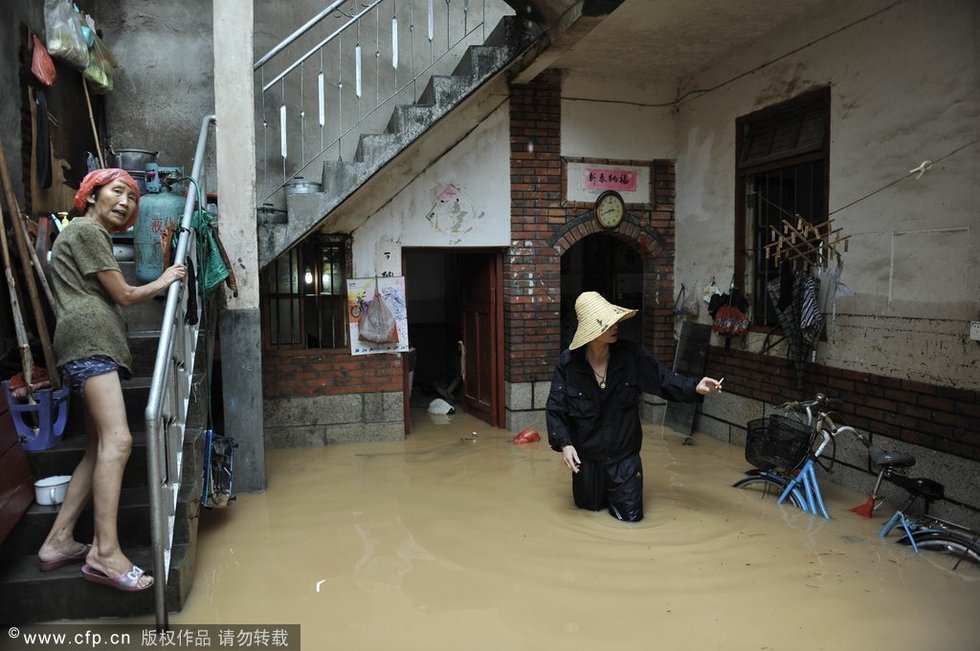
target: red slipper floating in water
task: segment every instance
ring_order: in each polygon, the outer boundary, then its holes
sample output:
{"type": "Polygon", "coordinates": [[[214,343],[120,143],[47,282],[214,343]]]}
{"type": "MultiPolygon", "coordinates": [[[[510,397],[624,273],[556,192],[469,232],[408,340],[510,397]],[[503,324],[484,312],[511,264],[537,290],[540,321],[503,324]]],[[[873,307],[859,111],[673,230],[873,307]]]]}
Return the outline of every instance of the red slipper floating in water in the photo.
{"type": "Polygon", "coordinates": [[[150,588],[153,584],[152,582],[148,585],[144,586],[140,586],[140,578],[145,574],[144,570],[134,565],[129,571],[113,578],[85,563],[81,569],[84,579],[91,582],[108,586],[126,592],[139,592],[150,588]]]}
{"type": "Polygon", "coordinates": [[[84,562],[91,548],[91,545],[84,545],[82,549],[75,554],[58,559],[46,561],[39,560],[39,567],[41,572],[50,572],[70,564],[84,562]]]}

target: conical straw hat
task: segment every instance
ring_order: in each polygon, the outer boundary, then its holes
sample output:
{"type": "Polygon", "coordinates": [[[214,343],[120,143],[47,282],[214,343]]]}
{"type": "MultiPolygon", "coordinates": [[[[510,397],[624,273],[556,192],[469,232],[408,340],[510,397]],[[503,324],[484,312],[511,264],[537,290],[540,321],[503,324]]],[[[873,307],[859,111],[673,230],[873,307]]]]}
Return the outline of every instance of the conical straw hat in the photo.
{"type": "Polygon", "coordinates": [[[578,323],[577,328],[569,349],[573,350],[580,347],[597,338],[618,322],[632,317],[637,314],[637,310],[625,308],[611,304],[597,292],[584,292],[576,300],[575,307],[578,323]]]}

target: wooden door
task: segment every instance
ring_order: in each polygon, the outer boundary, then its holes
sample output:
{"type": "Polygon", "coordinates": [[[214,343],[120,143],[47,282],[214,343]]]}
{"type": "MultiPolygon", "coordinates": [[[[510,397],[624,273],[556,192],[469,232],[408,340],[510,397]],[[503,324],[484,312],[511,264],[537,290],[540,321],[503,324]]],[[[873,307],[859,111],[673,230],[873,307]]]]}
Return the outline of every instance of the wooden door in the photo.
{"type": "Polygon", "coordinates": [[[493,253],[468,253],[459,255],[462,305],[462,336],[463,346],[461,364],[463,375],[463,402],[466,411],[494,426],[500,426],[502,418],[501,392],[498,386],[502,377],[500,367],[502,360],[501,350],[502,328],[500,322],[500,308],[497,304],[499,275],[499,256],[493,253]]]}

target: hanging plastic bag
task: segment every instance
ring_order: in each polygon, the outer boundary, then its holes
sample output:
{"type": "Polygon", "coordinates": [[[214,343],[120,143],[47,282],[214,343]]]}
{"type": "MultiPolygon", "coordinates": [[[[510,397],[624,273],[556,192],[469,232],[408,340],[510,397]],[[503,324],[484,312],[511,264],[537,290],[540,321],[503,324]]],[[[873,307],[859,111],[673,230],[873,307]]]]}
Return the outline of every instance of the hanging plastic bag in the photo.
{"type": "Polygon", "coordinates": [[[210,293],[229,278],[229,269],[226,265],[212,224],[213,218],[207,211],[199,209],[194,212],[193,226],[197,234],[197,258],[200,269],[198,279],[201,292],[205,294],[210,293]]]}
{"type": "Polygon", "coordinates": [[[359,323],[359,339],[376,343],[398,343],[397,323],[394,316],[380,292],[376,283],[374,298],[363,307],[359,323]]]}
{"type": "Polygon", "coordinates": [[[90,58],[88,66],[83,70],[83,75],[90,83],[90,89],[95,94],[105,94],[113,90],[113,75],[117,64],[113,56],[100,38],[96,35],[93,47],[89,50],[90,58]]]}
{"type": "Polygon", "coordinates": [[[56,70],[54,62],[41,41],[36,35],[32,34],[33,47],[31,71],[39,81],[46,86],[52,86],[56,77],[56,70]]]}
{"type": "Polygon", "coordinates": [[[85,70],[89,63],[89,51],[83,36],[80,16],[73,10],[71,0],[45,0],[44,14],[48,53],[53,57],[61,58],[80,70],[85,70]]]}

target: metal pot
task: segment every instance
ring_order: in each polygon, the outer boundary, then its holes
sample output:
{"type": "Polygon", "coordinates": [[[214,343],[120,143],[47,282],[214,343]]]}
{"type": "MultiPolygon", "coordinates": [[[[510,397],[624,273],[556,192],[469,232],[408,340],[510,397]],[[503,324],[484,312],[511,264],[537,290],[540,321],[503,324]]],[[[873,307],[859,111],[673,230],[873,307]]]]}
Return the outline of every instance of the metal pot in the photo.
{"type": "Polygon", "coordinates": [[[147,164],[156,163],[158,152],[139,149],[119,149],[112,152],[116,161],[116,166],[125,170],[145,171],[147,164]]]}
{"type": "Polygon", "coordinates": [[[257,208],[257,217],[260,224],[279,224],[286,223],[288,216],[287,211],[277,208],[270,203],[267,203],[257,208]]]}
{"type": "Polygon", "coordinates": [[[321,191],[321,183],[308,180],[301,177],[296,177],[285,184],[284,189],[286,197],[297,194],[307,194],[321,191]]]}

